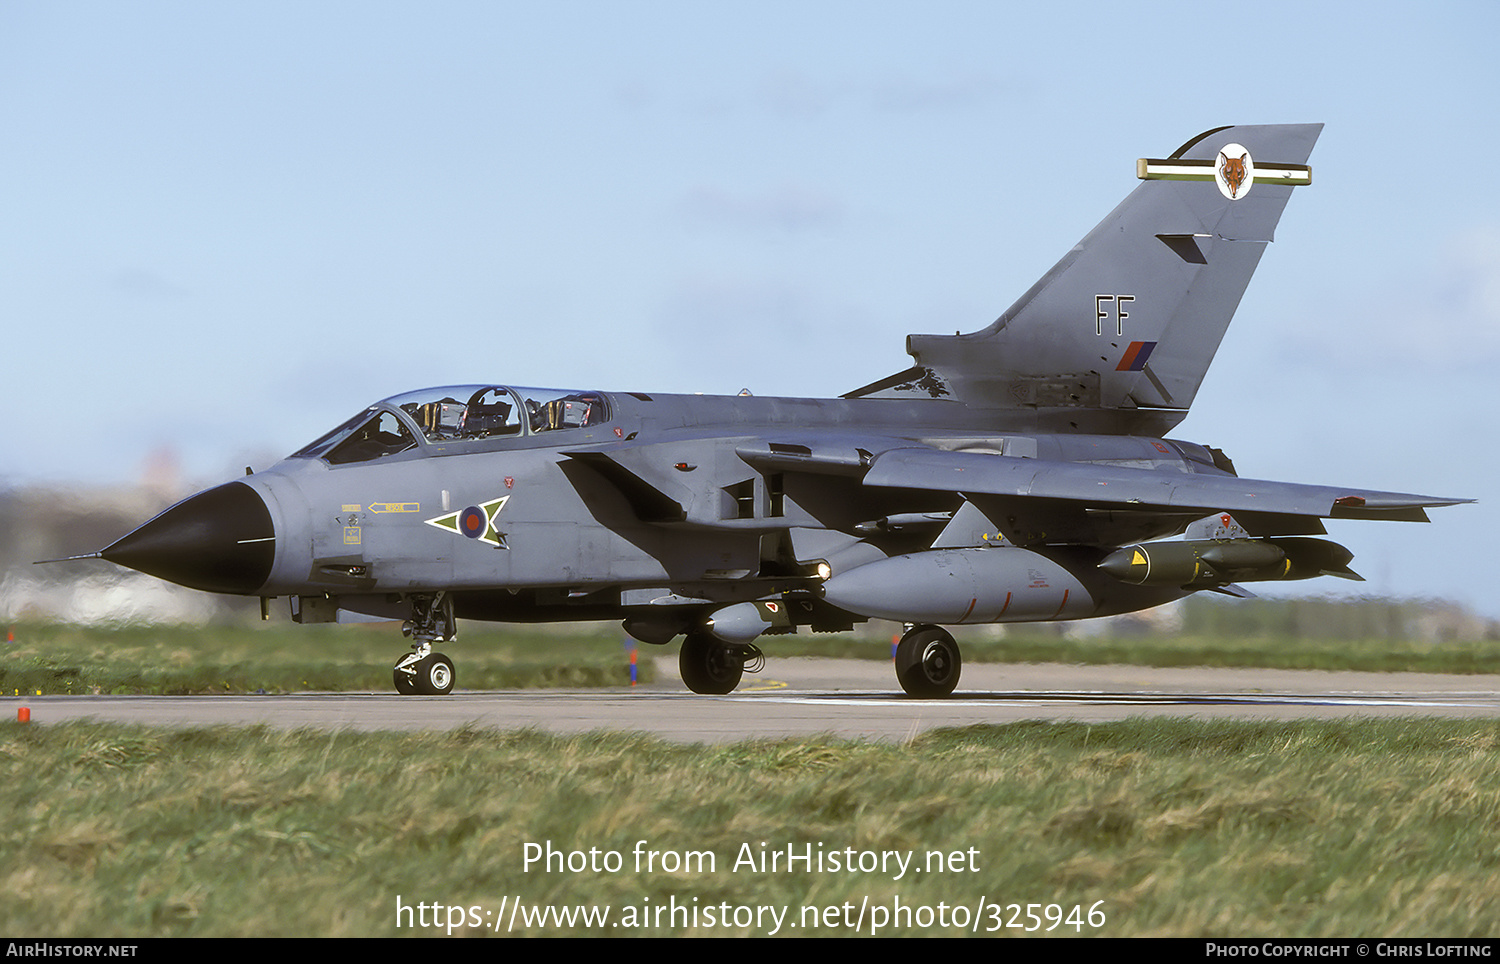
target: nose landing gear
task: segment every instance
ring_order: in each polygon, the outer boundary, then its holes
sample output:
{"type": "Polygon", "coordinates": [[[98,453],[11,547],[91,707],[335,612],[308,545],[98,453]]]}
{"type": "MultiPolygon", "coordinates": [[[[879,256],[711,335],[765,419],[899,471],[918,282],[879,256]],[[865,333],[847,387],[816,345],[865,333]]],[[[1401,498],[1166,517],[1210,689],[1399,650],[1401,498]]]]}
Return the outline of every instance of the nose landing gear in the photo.
{"type": "Polygon", "coordinates": [[[445,591],[431,596],[419,596],[413,599],[413,617],[403,625],[403,633],[414,640],[411,653],[401,657],[393,668],[393,680],[396,691],[402,695],[446,695],[453,689],[455,678],[454,664],[446,655],[432,650],[432,642],[452,641],[456,639],[456,625],[452,611],[452,601],[445,591]]]}

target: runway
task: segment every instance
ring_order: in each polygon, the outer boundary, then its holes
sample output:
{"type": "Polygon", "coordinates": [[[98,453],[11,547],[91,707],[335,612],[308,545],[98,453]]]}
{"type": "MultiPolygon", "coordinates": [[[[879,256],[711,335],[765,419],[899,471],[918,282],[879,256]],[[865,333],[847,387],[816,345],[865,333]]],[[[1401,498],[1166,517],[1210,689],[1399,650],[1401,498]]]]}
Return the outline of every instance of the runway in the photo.
{"type": "Polygon", "coordinates": [[[728,697],[702,697],[686,691],[668,660],[660,662],[657,683],[632,689],[574,690],[458,691],[446,697],[399,696],[393,693],[312,693],[277,696],[118,697],[108,696],[6,697],[11,720],[20,706],[28,707],[34,725],[84,718],[180,726],[264,724],[275,726],[380,730],[448,729],[467,725],[505,729],[530,727],[563,734],[602,730],[643,732],[674,741],[715,743],[821,734],[897,742],[934,728],[1032,720],[1112,721],[1137,716],[1258,719],[1419,716],[1500,718],[1500,675],[1475,676],[1232,669],[1168,669],[1124,666],[1012,665],[965,665],[960,690],[947,700],[916,701],[902,695],[887,662],[853,660],[775,659],[728,697]]]}

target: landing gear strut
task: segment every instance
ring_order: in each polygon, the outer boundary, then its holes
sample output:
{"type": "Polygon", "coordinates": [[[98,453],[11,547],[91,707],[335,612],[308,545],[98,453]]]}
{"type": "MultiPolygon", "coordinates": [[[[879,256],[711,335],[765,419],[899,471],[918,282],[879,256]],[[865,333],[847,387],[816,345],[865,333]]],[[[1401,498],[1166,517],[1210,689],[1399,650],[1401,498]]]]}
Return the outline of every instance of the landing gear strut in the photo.
{"type": "Polygon", "coordinates": [[[455,678],[453,663],[446,655],[432,651],[432,643],[456,640],[456,623],[453,616],[452,601],[445,591],[431,596],[418,596],[413,601],[412,619],[403,624],[403,634],[413,639],[412,652],[399,659],[393,668],[393,681],[397,692],[403,695],[446,695],[453,689],[455,678]]]}
{"type": "Polygon", "coordinates": [[[904,634],[897,647],[895,665],[898,681],[908,695],[917,698],[939,698],[948,696],[953,692],[960,678],[962,662],[958,644],[947,631],[937,626],[919,624],[904,634]]]}
{"type": "Polygon", "coordinates": [[[679,654],[679,670],[685,684],[695,693],[707,695],[724,695],[734,690],[741,681],[747,661],[754,661],[760,654],[757,648],[726,644],[704,630],[695,630],[685,635],[679,654]]]}

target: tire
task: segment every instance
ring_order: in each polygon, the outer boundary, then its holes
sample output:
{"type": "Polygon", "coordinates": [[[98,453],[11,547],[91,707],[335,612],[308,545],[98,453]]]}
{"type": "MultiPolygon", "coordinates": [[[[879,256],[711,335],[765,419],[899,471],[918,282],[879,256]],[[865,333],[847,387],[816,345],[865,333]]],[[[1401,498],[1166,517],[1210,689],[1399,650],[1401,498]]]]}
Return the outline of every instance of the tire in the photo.
{"type": "Polygon", "coordinates": [[[723,695],[732,692],[739,684],[743,676],[744,664],[737,654],[726,645],[706,632],[691,632],[684,638],[679,655],[679,668],[683,681],[692,692],[704,695],[723,695]]]}
{"type": "Polygon", "coordinates": [[[397,667],[393,669],[393,680],[396,691],[401,695],[411,695],[417,692],[415,678],[410,674],[399,668],[399,661],[397,667]]]}
{"type": "Polygon", "coordinates": [[[910,696],[923,699],[942,698],[951,694],[957,686],[961,674],[962,662],[958,645],[949,632],[937,626],[918,626],[905,634],[898,645],[895,660],[897,678],[905,692],[910,696]]]}
{"type": "Polygon", "coordinates": [[[453,663],[442,653],[432,653],[416,665],[415,692],[425,695],[447,695],[453,689],[455,678],[453,663]]]}

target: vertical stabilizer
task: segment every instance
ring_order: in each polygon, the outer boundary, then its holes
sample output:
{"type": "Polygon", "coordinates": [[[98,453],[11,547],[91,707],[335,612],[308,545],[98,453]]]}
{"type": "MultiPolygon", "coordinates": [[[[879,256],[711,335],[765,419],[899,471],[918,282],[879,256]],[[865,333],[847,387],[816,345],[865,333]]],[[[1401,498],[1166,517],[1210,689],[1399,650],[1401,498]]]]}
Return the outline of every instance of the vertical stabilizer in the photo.
{"type": "Polygon", "coordinates": [[[1184,417],[1294,188],[1311,182],[1308,159],[1323,125],[1228,126],[1199,135],[1166,159],[1140,158],[1135,173],[1144,182],[996,321],[981,331],[960,335],[909,335],[907,347],[915,367],[850,393],[848,397],[952,398],[979,407],[1028,411],[1039,428],[1160,434],[1184,417]]]}

